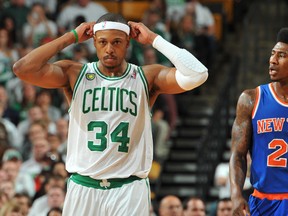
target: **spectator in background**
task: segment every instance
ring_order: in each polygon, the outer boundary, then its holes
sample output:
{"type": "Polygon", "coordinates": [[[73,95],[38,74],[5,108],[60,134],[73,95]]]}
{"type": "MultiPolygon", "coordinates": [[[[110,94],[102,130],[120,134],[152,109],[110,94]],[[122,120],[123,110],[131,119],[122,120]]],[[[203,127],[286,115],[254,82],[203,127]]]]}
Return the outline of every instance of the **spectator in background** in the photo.
{"type": "Polygon", "coordinates": [[[41,173],[42,169],[43,170],[49,169],[50,165],[48,161],[47,160],[47,154],[50,150],[50,146],[46,138],[38,138],[32,141],[32,156],[26,161],[24,161],[20,168],[20,171],[28,173],[34,179],[37,175],[41,173]]]}
{"type": "Polygon", "coordinates": [[[30,8],[36,3],[43,5],[44,11],[45,9],[45,12],[51,20],[52,19],[53,19],[56,14],[54,13],[56,13],[57,5],[57,0],[25,0],[25,2],[26,6],[30,8]]]}
{"type": "MultiPolygon", "coordinates": [[[[165,23],[162,20],[158,10],[156,9],[151,9],[151,8],[147,10],[144,15],[142,21],[146,26],[157,34],[161,36],[167,40],[168,41],[172,40],[171,39],[171,36],[169,31],[166,27],[165,23]]],[[[169,60],[161,53],[159,51],[155,50],[158,63],[163,64],[167,66],[171,66],[171,64],[169,60]]],[[[141,63],[141,62],[139,63],[144,64],[146,63],[141,63]]]]}
{"type": "Polygon", "coordinates": [[[98,18],[108,12],[106,8],[99,4],[90,0],[77,0],[75,3],[66,7],[61,11],[60,11],[59,15],[57,19],[57,26],[58,24],[60,34],[62,34],[68,30],[75,28],[74,23],[76,17],[80,15],[84,17],[87,22],[90,22],[98,20],[98,18]]]}
{"type": "Polygon", "coordinates": [[[56,132],[60,138],[61,144],[58,149],[58,151],[62,156],[62,158],[65,162],[66,160],[67,151],[67,147],[68,129],[69,123],[67,119],[63,118],[61,118],[56,121],[56,128],[57,132],[56,132]]]}
{"type": "Polygon", "coordinates": [[[167,5],[166,16],[167,23],[169,27],[170,32],[172,32],[177,29],[178,24],[181,18],[185,13],[185,0],[165,0],[167,5]]]}
{"type": "MultiPolygon", "coordinates": [[[[48,189],[50,190],[47,191],[48,201],[49,211],[52,208],[62,208],[64,203],[65,194],[65,190],[61,187],[57,186],[54,186],[48,189]]],[[[45,216],[47,215],[42,215],[45,216]]],[[[48,214],[48,211],[47,212],[48,214]]]]}
{"type": "MultiPolygon", "coordinates": [[[[9,142],[8,133],[4,124],[0,122],[0,161],[2,161],[2,157],[3,157],[5,151],[9,148],[10,148],[9,142]]],[[[0,176],[0,182],[1,180],[1,174],[0,176]]],[[[1,162],[0,164],[1,166],[1,162]]]]}
{"type": "Polygon", "coordinates": [[[3,15],[0,22],[0,26],[5,28],[8,32],[8,38],[9,38],[8,42],[8,46],[10,47],[17,46],[18,48],[19,44],[18,45],[17,31],[16,26],[14,18],[10,15],[3,15]]]}
{"type": "MultiPolygon", "coordinates": [[[[66,6],[62,11],[61,10],[57,19],[57,23],[59,30],[60,35],[77,27],[79,23],[76,18],[78,17],[79,18],[83,17],[85,22],[92,22],[98,20],[99,17],[107,13],[107,9],[100,4],[90,0],[77,0],[74,4],[66,6]]],[[[88,45],[90,55],[96,54],[96,51],[93,44],[93,40],[89,40],[84,43],[88,45]]]]}
{"type": "MultiPolygon", "coordinates": [[[[162,109],[157,106],[159,99],[163,96],[161,95],[160,95],[153,106],[157,108],[153,108],[152,113],[152,131],[154,146],[154,160],[161,163],[162,162],[167,158],[169,152],[169,148],[167,144],[167,141],[169,137],[169,131],[170,133],[169,125],[166,119],[164,119],[164,113],[162,109]]],[[[158,62],[155,49],[154,48],[150,46],[145,46],[143,52],[144,60],[144,64],[146,65],[150,65],[154,64],[158,62]]]]}
{"type": "Polygon", "coordinates": [[[168,195],[164,197],[163,197],[160,202],[159,209],[159,216],[183,216],[183,207],[181,201],[177,196],[172,195],[168,195]]]}
{"type": "Polygon", "coordinates": [[[3,104],[3,108],[4,108],[2,117],[9,120],[10,121],[16,126],[18,125],[20,119],[19,112],[11,106],[10,105],[9,103],[7,91],[5,87],[0,85],[0,103],[3,104]]]}
{"type": "Polygon", "coordinates": [[[10,200],[11,200],[15,194],[15,189],[14,182],[11,180],[5,179],[7,180],[2,181],[0,185],[0,191],[3,191],[7,196],[9,201],[10,200]]]}
{"type": "Polygon", "coordinates": [[[50,153],[49,151],[50,157],[51,157],[55,160],[57,161],[62,160],[62,156],[60,152],[59,153],[59,149],[61,145],[61,139],[59,134],[53,133],[48,133],[48,135],[47,139],[50,145],[50,153]]]}
{"type": "Polygon", "coordinates": [[[22,152],[23,160],[25,161],[32,157],[30,156],[33,155],[31,150],[33,145],[34,140],[39,139],[47,139],[48,135],[48,126],[45,121],[41,120],[37,120],[33,122],[29,125],[29,128],[27,136],[25,136],[25,138],[22,149],[21,148],[22,152]]]}
{"type": "MultiPolygon", "coordinates": [[[[160,15],[161,19],[162,22],[166,24],[164,25],[168,24],[166,22],[166,17],[167,7],[166,0],[151,0],[150,3],[149,9],[150,7],[150,9],[158,11],[160,15]]],[[[168,28],[167,28],[168,30],[170,29],[168,28]]]]}
{"type": "MultiPolygon", "coordinates": [[[[9,198],[7,194],[2,190],[0,190],[0,208],[1,210],[3,206],[8,202],[9,202],[9,198]]],[[[7,181],[5,180],[1,180],[0,178],[1,182],[7,181]]]]}
{"type": "Polygon", "coordinates": [[[43,5],[39,3],[34,3],[32,6],[31,10],[27,17],[28,23],[25,24],[23,28],[23,33],[26,44],[35,48],[39,46],[46,40],[50,40],[54,39],[57,35],[57,26],[55,22],[51,20],[46,17],[45,10],[43,5]]]}
{"type": "Polygon", "coordinates": [[[81,44],[77,44],[77,45],[73,47],[72,59],[73,61],[77,61],[83,63],[83,64],[88,63],[89,55],[89,51],[86,44],[82,43],[81,44]]]}
{"type": "MultiPolygon", "coordinates": [[[[29,213],[29,216],[34,216],[32,215],[38,216],[39,212],[43,212],[41,211],[45,209],[47,210],[48,205],[49,207],[48,201],[49,203],[48,192],[53,188],[60,188],[64,191],[65,191],[66,181],[67,180],[57,175],[49,175],[43,184],[42,193],[41,195],[34,198],[36,198],[33,203],[29,213]]],[[[50,206],[48,210],[49,212],[49,209],[53,206],[50,206]]]]}
{"type": "Polygon", "coordinates": [[[36,103],[41,109],[43,113],[43,119],[49,124],[52,120],[52,122],[56,122],[61,116],[61,112],[59,108],[54,106],[52,103],[52,100],[51,91],[46,89],[40,89],[40,90],[37,94],[36,99],[36,103]]]}
{"type": "Polygon", "coordinates": [[[162,105],[162,109],[164,112],[164,117],[167,121],[169,125],[169,130],[170,128],[169,134],[171,134],[175,128],[177,124],[178,118],[178,108],[176,100],[175,95],[164,94],[160,97],[164,102],[162,105]]]}
{"type": "MultiPolygon", "coordinates": [[[[79,47],[79,45],[88,47],[87,48],[87,57],[90,58],[92,56],[90,52],[91,51],[91,47],[90,49],[89,46],[93,46],[93,42],[92,40],[88,40],[83,43],[79,44],[81,43],[74,44],[65,48],[61,51],[62,57],[61,55],[60,59],[64,59],[67,58],[72,59],[74,58],[75,48],[78,49],[79,47]]],[[[73,22],[73,26],[75,26],[75,27],[81,24],[82,23],[86,22],[86,20],[84,16],[83,15],[79,15],[75,17],[73,22]]],[[[93,50],[92,52],[94,52],[93,50]]]]}
{"type": "Polygon", "coordinates": [[[13,198],[14,201],[15,199],[15,201],[19,206],[21,210],[22,216],[27,216],[30,210],[32,204],[32,200],[31,199],[27,193],[16,193],[13,198]]]}
{"type": "Polygon", "coordinates": [[[61,216],[62,214],[62,208],[56,207],[52,208],[51,208],[47,214],[47,216],[61,216]]]}
{"type": "Polygon", "coordinates": [[[206,216],[206,206],[204,200],[198,197],[191,197],[187,200],[185,201],[183,206],[184,208],[184,216],[206,216]]]}
{"type": "MultiPolygon", "coordinates": [[[[214,176],[214,184],[219,190],[219,199],[225,198],[231,196],[230,189],[229,170],[229,162],[222,162],[224,163],[219,163],[216,168],[214,176]]],[[[246,200],[248,200],[249,194],[250,196],[252,186],[250,182],[250,172],[251,158],[249,152],[247,155],[247,167],[248,167],[246,176],[243,188],[243,191],[245,195],[246,200]]]]}
{"type": "Polygon", "coordinates": [[[232,216],[232,202],[230,198],[225,198],[218,200],[217,207],[217,212],[216,216],[232,216]]]}
{"type": "Polygon", "coordinates": [[[16,126],[10,120],[3,117],[6,105],[4,103],[0,103],[0,119],[1,123],[5,126],[6,132],[7,130],[8,136],[9,146],[16,148],[17,148],[19,151],[22,146],[23,142],[23,138],[19,132],[16,126]]]}
{"type": "MultiPolygon", "coordinates": [[[[128,55],[128,59],[133,63],[142,65],[148,63],[146,64],[151,64],[153,63],[146,58],[151,56],[145,56],[146,54],[145,53],[149,54],[156,55],[153,60],[155,64],[156,63],[163,64],[167,66],[171,66],[170,62],[163,54],[156,50],[149,52],[152,48],[146,45],[139,44],[139,43],[131,39],[130,44],[130,48],[129,46],[130,51],[128,55]]],[[[156,8],[150,8],[145,11],[145,12],[143,16],[142,21],[147,27],[167,40],[170,41],[170,34],[166,26],[161,19],[159,12],[156,8]]]]}
{"type": "Polygon", "coordinates": [[[189,14],[195,17],[196,30],[198,34],[202,34],[214,36],[215,32],[215,21],[212,13],[209,8],[203,5],[197,0],[188,0],[185,6],[186,14],[189,14]]]}
{"type": "Polygon", "coordinates": [[[8,180],[13,182],[15,192],[18,193],[27,192],[31,199],[34,196],[35,192],[35,187],[33,179],[30,175],[25,172],[20,172],[20,168],[22,163],[22,159],[21,154],[17,150],[11,149],[7,149],[4,154],[3,157],[3,163],[2,168],[7,174],[8,180]]]}
{"type": "Polygon", "coordinates": [[[18,203],[14,200],[9,200],[11,201],[6,202],[2,207],[0,210],[0,215],[7,216],[22,216],[21,209],[21,208],[18,203]]]}
{"type": "Polygon", "coordinates": [[[174,31],[172,33],[172,37],[171,41],[179,46],[179,47],[187,49],[190,52],[194,54],[195,54],[195,46],[196,40],[195,42],[196,32],[195,23],[194,16],[193,16],[190,14],[184,14],[186,15],[182,16],[179,22],[178,28],[174,31]]]}
{"type": "Polygon", "coordinates": [[[58,208],[62,209],[64,201],[65,196],[65,192],[64,189],[58,186],[53,186],[49,188],[47,192],[47,202],[45,206],[43,204],[43,207],[37,212],[33,211],[33,209],[30,211],[28,215],[31,216],[47,216],[48,212],[53,208],[58,208]]]}
{"type": "MultiPolygon", "coordinates": [[[[24,25],[27,21],[27,16],[30,10],[25,4],[25,0],[10,0],[10,5],[3,10],[2,12],[3,16],[9,15],[10,16],[15,20],[15,28],[17,31],[17,41],[21,43],[22,42],[23,42],[22,30],[24,25]]],[[[2,20],[2,17],[1,18],[2,20]]]]}
{"type": "Polygon", "coordinates": [[[198,52],[198,58],[205,62],[209,69],[212,66],[213,62],[214,55],[216,47],[215,34],[215,21],[212,13],[209,8],[203,5],[197,0],[188,0],[185,7],[186,11],[186,14],[189,14],[194,17],[195,21],[196,33],[198,37],[197,43],[194,44],[199,45],[196,49],[198,52]],[[204,49],[204,51],[201,50],[204,49]]]}
{"type": "Polygon", "coordinates": [[[5,86],[8,80],[14,77],[14,75],[12,71],[12,65],[18,60],[19,56],[17,51],[12,47],[14,46],[9,46],[9,34],[8,30],[2,27],[0,27],[0,84],[5,86]]]}
{"type": "Polygon", "coordinates": [[[28,113],[30,108],[36,105],[36,101],[37,89],[36,87],[28,83],[24,82],[21,81],[16,78],[14,79],[18,81],[16,82],[10,87],[14,89],[12,90],[11,88],[11,94],[15,96],[15,99],[12,105],[13,108],[14,106],[16,110],[18,110],[20,117],[20,121],[26,120],[28,118],[29,113],[28,113]]]}
{"type": "Polygon", "coordinates": [[[160,109],[155,109],[153,110],[152,119],[152,129],[154,148],[154,160],[155,160],[161,163],[167,158],[169,151],[169,147],[167,142],[169,137],[169,125],[165,119],[164,121],[164,112],[160,109]]]}
{"type": "MultiPolygon", "coordinates": [[[[17,127],[22,136],[26,138],[27,141],[29,129],[32,124],[33,123],[39,121],[44,121],[43,113],[40,107],[36,105],[33,105],[28,111],[28,118],[20,122],[17,127]]],[[[49,133],[57,131],[56,130],[56,125],[54,122],[50,122],[47,126],[49,127],[47,129],[49,133]]]]}
{"type": "Polygon", "coordinates": [[[65,168],[65,162],[60,160],[58,161],[55,162],[55,164],[54,162],[52,167],[51,170],[52,175],[59,176],[61,176],[63,179],[68,180],[69,174],[65,168]]]}

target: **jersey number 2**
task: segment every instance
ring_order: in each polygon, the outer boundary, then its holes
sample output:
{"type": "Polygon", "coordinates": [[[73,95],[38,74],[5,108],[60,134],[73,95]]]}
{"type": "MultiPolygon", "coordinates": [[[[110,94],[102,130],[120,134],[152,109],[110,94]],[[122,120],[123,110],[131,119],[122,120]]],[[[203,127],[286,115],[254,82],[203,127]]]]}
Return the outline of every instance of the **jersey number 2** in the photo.
{"type": "Polygon", "coordinates": [[[277,167],[286,167],[287,165],[287,160],[286,158],[282,158],[280,157],[287,153],[287,144],[284,140],[280,139],[274,139],[273,141],[269,143],[269,149],[274,149],[278,148],[278,149],[269,155],[268,154],[267,160],[267,164],[268,166],[277,167]]]}
{"type": "MultiPolygon", "coordinates": [[[[93,131],[97,129],[98,127],[99,131],[100,132],[97,131],[95,136],[96,140],[100,140],[100,144],[96,144],[92,141],[88,141],[88,148],[92,151],[104,151],[107,147],[107,139],[108,133],[107,135],[108,130],[108,126],[106,122],[102,121],[93,121],[88,124],[88,131],[93,131]]],[[[118,126],[114,129],[110,135],[111,142],[120,143],[118,150],[120,152],[128,152],[128,144],[130,141],[130,137],[128,137],[128,133],[129,123],[125,122],[120,122],[118,126]]]]}

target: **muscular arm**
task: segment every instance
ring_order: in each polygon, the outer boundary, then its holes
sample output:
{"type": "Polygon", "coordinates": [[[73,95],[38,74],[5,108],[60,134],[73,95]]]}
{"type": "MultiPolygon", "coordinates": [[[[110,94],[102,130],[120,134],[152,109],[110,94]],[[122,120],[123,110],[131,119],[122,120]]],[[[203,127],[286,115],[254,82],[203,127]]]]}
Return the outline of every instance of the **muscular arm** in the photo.
{"type": "Polygon", "coordinates": [[[233,203],[233,207],[234,213],[236,212],[238,213],[234,215],[246,215],[242,212],[244,208],[246,212],[249,212],[247,204],[242,196],[242,192],[245,179],[246,175],[247,165],[247,155],[250,145],[251,145],[252,127],[251,121],[253,108],[254,107],[256,91],[255,89],[244,91],[240,96],[238,101],[236,113],[236,117],[232,129],[232,143],[230,163],[230,174],[231,194],[231,198],[233,203]]]}
{"type": "Polygon", "coordinates": [[[193,56],[192,54],[185,50],[177,47],[166,41],[153,32],[149,30],[146,26],[141,23],[129,22],[131,29],[131,37],[140,43],[152,45],[166,56],[176,67],[167,67],[159,65],[154,65],[144,66],[143,69],[149,84],[150,92],[150,97],[153,102],[153,97],[157,97],[157,95],[165,93],[166,94],[174,94],[183,92],[195,88],[205,82],[208,76],[208,72],[206,67],[193,56]]]}
{"type": "Polygon", "coordinates": [[[155,65],[151,65],[143,66],[143,70],[149,84],[149,89],[150,95],[149,93],[150,101],[150,105],[151,107],[154,103],[159,94],[174,94],[181,93],[185,91],[179,86],[175,78],[175,73],[176,69],[156,64],[155,65]]]}
{"type": "MultiPolygon", "coordinates": [[[[70,61],[59,61],[52,64],[48,63],[49,59],[56,55],[56,54],[69,45],[75,42],[75,37],[73,33],[69,32],[51,42],[37,48],[32,51],[15,63],[13,67],[13,70],[16,76],[25,81],[34,85],[45,88],[66,88],[71,85],[69,79],[73,79],[72,78],[71,74],[75,74],[74,71],[80,71],[81,67],[81,64],[70,61]]],[[[92,29],[94,23],[86,23],[81,25],[76,28],[80,42],[84,41],[92,37],[93,33],[92,29]]]]}

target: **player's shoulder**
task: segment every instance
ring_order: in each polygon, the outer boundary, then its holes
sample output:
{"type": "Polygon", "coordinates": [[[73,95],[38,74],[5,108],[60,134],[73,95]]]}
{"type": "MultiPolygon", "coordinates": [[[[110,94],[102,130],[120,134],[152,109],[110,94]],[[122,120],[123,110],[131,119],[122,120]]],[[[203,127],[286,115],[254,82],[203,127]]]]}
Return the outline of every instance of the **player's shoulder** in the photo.
{"type": "Polygon", "coordinates": [[[77,62],[70,60],[61,60],[54,63],[55,64],[60,67],[66,72],[76,71],[80,71],[81,69],[84,65],[83,63],[77,62]]]}
{"type": "Polygon", "coordinates": [[[254,89],[247,89],[243,90],[239,97],[238,102],[238,107],[239,105],[241,106],[245,106],[243,107],[249,108],[250,106],[250,108],[254,107],[255,102],[257,98],[258,91],[257,88],[252,88],[254,89]]]}
{"type": "Polygon", "coordinates": [[[162,70],[166,68],[167,68],[167,67],[160,64],[150,64],[152,65],[147,65],[141,66],[141,67],[143,71],[146,76],[154,76],[160,72],[162,70]]]}
{"type": "Polygon", "coordinates": [[[257,88],[252,88],[254,89],[246,89],[242,92],[241,96],[246,97],[254,98],[256,96],[257,92],[257,88]]]}

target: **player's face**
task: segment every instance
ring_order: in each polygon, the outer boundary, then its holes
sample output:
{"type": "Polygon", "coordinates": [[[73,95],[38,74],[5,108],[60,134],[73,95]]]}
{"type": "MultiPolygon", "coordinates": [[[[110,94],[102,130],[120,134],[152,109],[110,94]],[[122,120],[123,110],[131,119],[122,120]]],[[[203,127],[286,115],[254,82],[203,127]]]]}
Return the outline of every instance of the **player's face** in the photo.
{"type": "Polygon", "coordinates": [[[280,42],[278,42],[274,47],[271,52],[270,60],[269,61],[270,65],[269,70],[269,74],[272,81],[282,81],[284,80],[288,82],[288,44],[280,42]]]}
{"type": "Polygon", "coordinates": [[[94,36],[94,45],[96,49],[97,53],[97,55],[102,65],[106,67],[111,69],[119,67],[123,62],[125,58],[128,46],[129,46],[129,38],[123,31],[117,30],[101,30],[103,31],[98,31],[94,36]]]}

